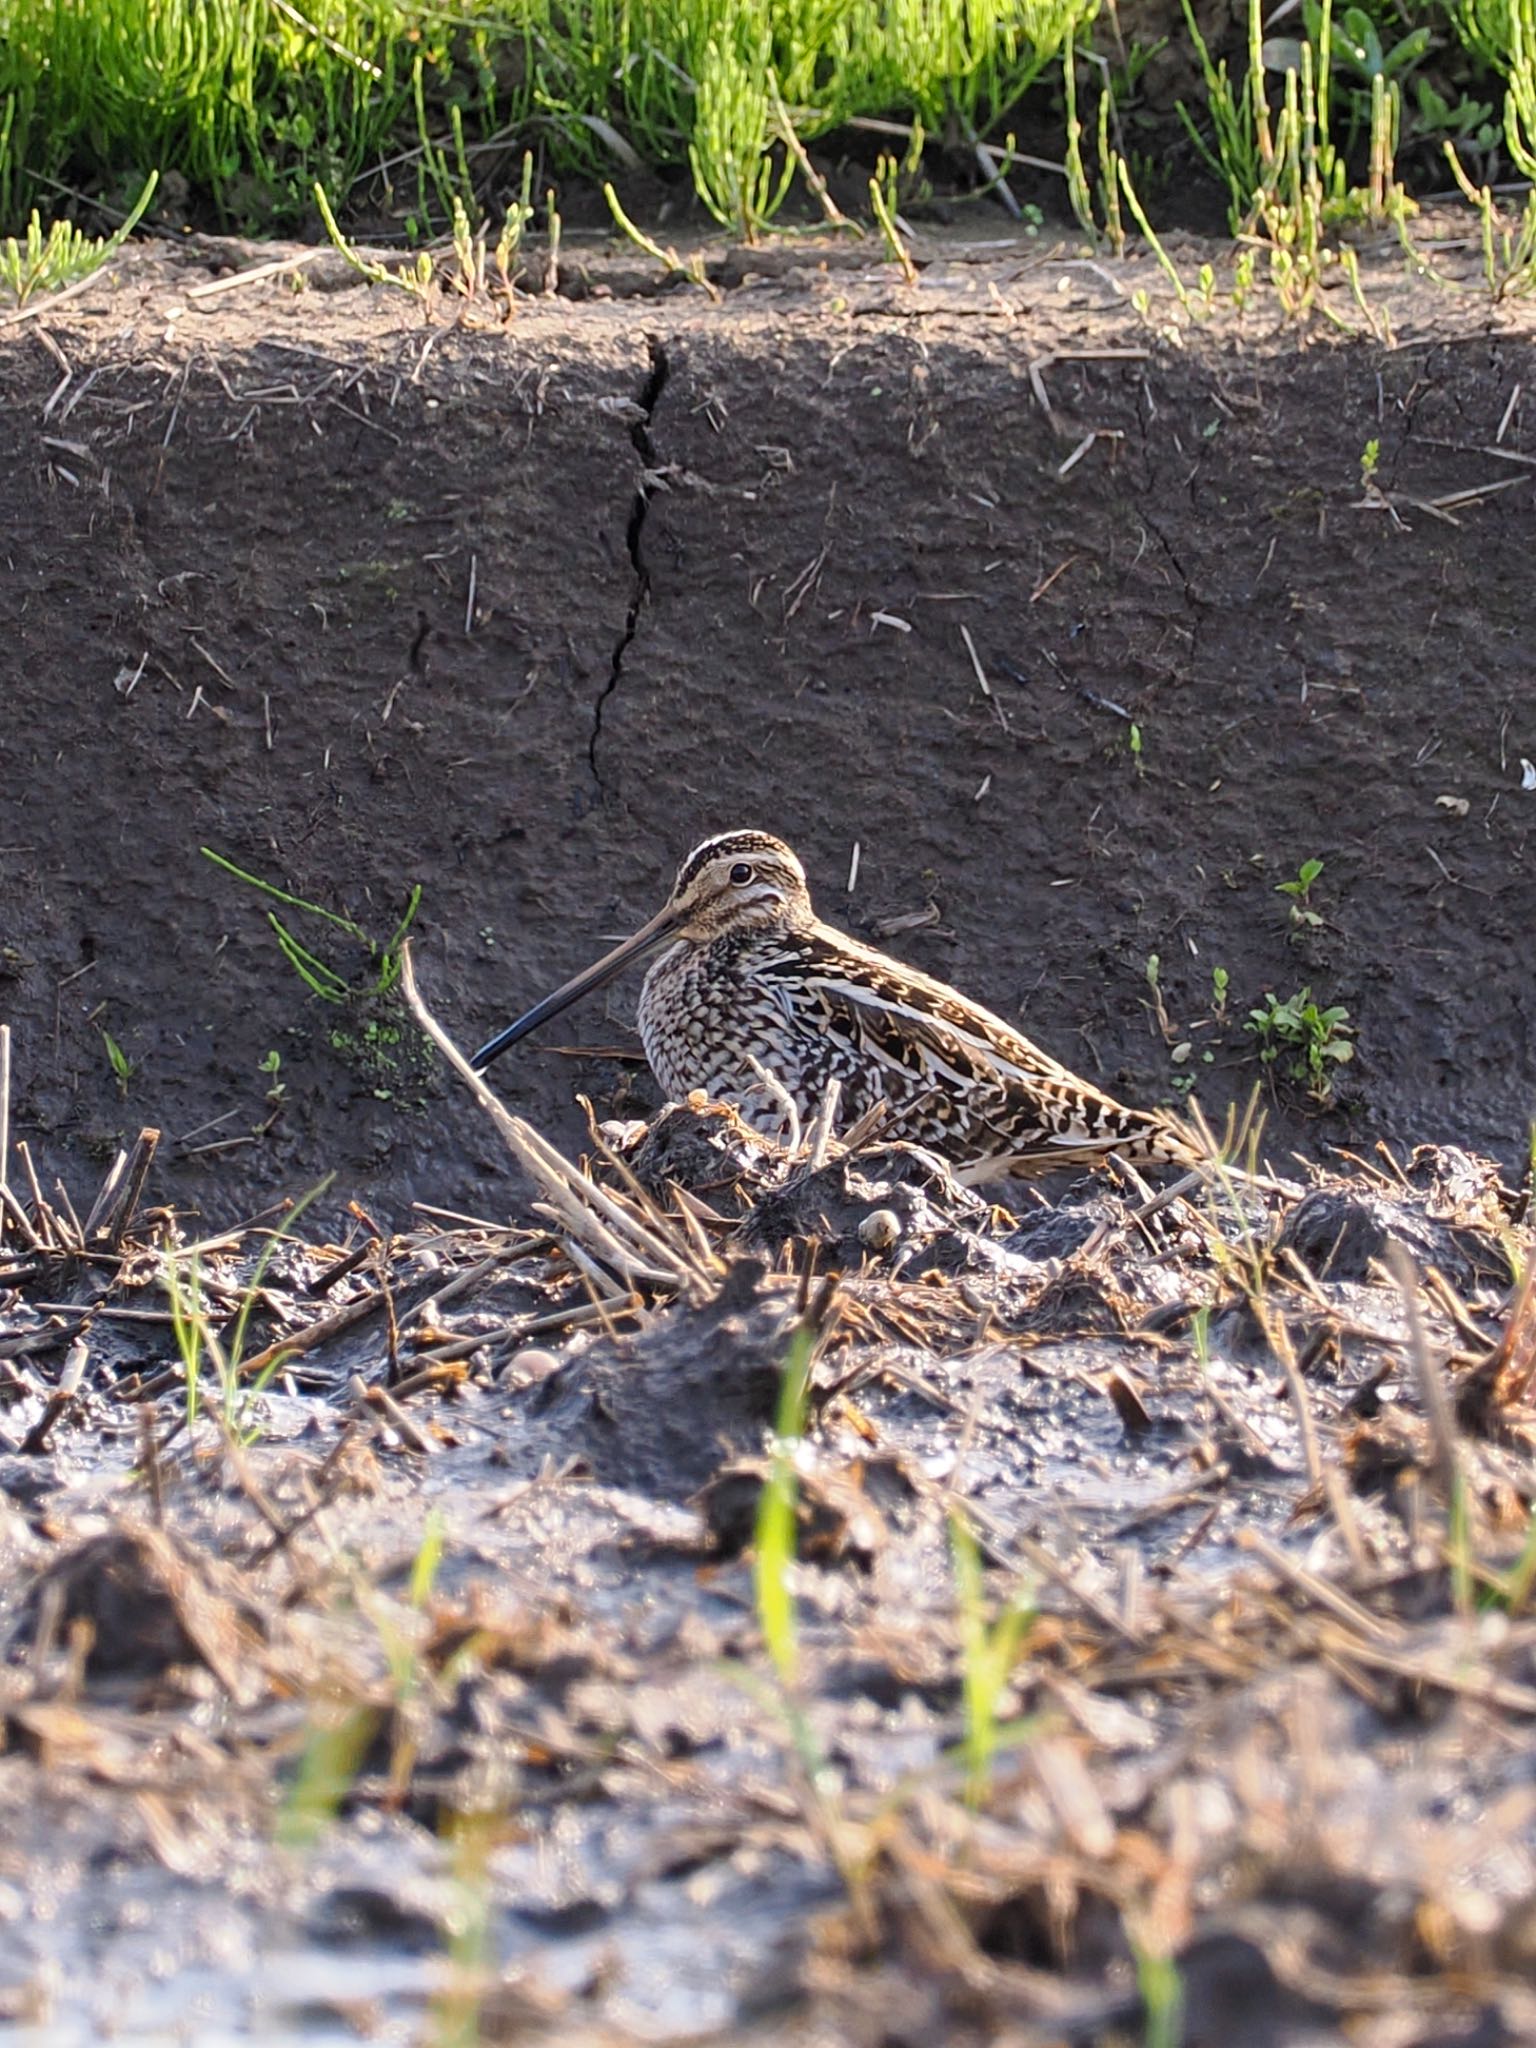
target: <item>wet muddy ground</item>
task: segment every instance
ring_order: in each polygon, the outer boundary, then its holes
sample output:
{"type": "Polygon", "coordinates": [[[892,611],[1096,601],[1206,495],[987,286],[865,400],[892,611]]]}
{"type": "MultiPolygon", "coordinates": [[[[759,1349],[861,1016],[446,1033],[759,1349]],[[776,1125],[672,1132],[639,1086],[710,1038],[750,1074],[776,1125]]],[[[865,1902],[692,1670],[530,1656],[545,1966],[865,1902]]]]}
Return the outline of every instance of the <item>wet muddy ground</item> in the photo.
{"type": "Polygon", "coordinates": [[[179,1249],[166,1211],[105,1206],[82,1248],[61,1209],[31,1211],[2,1334],[6,1581],[0,1987],[18,2040],[645,2041],[1114,2043],[1511,2042],[1529,2038],[1536,1867],[1530,1450],[1536,1311],[1509,1274],[1533,1249],[1524,1204],[1487,1163],[1450,1149],[1275,1191],[1221,1177],[1168,1202],[1103,1176],[1004,1212],[958,1186],[936,1159],[899,1145],[790,1158],[707,1105],[601,1133],[588,1176],[518,1124],[512,1139],[553,1227],[421,1223],[392,1241],[282,1242],[253,1277],[259,1233],[179,1249]],[[812,1345],[805,1438],[778,1451],[795,1480],[794,1657],[770,1657],[754,1560],[783,1368],[812,1345]],[[223,1344],[191,1420],[166,1295],[223,1344]]]}
{"type": "Polygon", "coordinates": [[[159,251],[0,337],[6,721],[0,735],[0,1010],[13,1029],[7,1214],[1,1244],[0,2032],[31,2040],[1008,2043],[1514,2043],[1534,2033],[1530,1392],[1536,1352],[1524,1159],[1532,1106],[1531,316],[1366,267],[1375,334],[1295,329],[1259,305],[1192,324],[1147,263],[1003,236],[927,249],[919,287],[818,244],[721,260],[718,304],[594,253],[504,330],[313,274],[214,294],[228,250],[159,251]],[[976,994],[1125,1098],[1223,1110],[1260,1082],[1278,1188],[1216,1178],[1172,1201],[1108,1175],[984,1199],[899,1147],[787,1159],[698,1107],[656,1116],[624,985],[500,1064],[516,1156],[408,1019],[376,956],[421,885],[414,967],[436,1015],[471,1045],[648,914],[693,840],[732,823],[780,831],[804,856],[823,914],[976,994]],[[795,1670],[765,1647],[755,1532],[786,1360],[815,1345],[798,1489],[795,1670]],[[1321,1104],[1242,1027],[1252,1006],[1302,989],[1348,1010],[1357,1050],[1321,1104]],[[322,1002],[279,947],[274,910],[344,994],[322,1002]],[[202,847],[356,928],[258,894],[202,847]],[[202,1332],[203,1395],[190,1413],[183,1350],[202,1332]],[[336,1177],[279,1242],[268,1234],[328,1171],[336,1177]]]}

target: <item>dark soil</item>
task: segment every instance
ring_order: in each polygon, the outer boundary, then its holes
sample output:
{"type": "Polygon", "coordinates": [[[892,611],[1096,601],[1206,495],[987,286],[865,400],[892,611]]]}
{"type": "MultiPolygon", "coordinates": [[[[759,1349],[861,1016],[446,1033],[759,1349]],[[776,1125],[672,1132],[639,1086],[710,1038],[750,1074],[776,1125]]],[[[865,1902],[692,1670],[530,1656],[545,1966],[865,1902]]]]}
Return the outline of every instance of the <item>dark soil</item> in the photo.
{"type": "MultiPolygon", "coordinates": [[[[1262,310],[1182,324],[1150,261],[1101,262],[1005,232],[983,244],[933,243],[915,291],[856,251],[801,244],[719,260],[720,304],[595,252],[566,262],[571,302],[530,300],[503,332],[348,283],[345,269],[194,299],[220,265],[213,244],[142,254],[71,302],[0,334],[1,541],[10,606],[0,787],[0,970],[15,1041],[12,1125],[43,1173],[92,1173],[145,1123],[165,1129],[161,1190],[228,1220],[329,1171],[388,1220],[416,1199],[495,1209],[503,1167],[386,1000],[323,1005],[281,956],[261,897],[201,857],[203,845],[386,940],[418,881],[420,974],[441,1016],[471,1045],[652,910],[690,843],[722,825],[767,826],[802,852],[824,913],[1015,1017],[1058,1056],[1136,1101],[1173,1101],[1191,1070],[1208,1114],[1267,1080],[1275,1146],[1463,1141],[1514,1164],[1536,1100],[1530,968],[1533,713],[1531,314],[1407,282],[1395,257],[1366,270],[1382,340],[1295,327],[1262,310]],[[1263,991],[1347,1007],[1359,1045],[1323,1115],[1240,1027],[1263,991]],[[1316,924],[1293,925],[1279,885],[1317,857],[1316,924]]],[[[512,1104],[574,1142],[578,1088],[608,1114],[652,1103],[624,985],[509,1056],[496,1073],[512,1104]]],[[[304,912],[285,912],[300,940],[362,990],[377,976],[361,946],[304,912]]]]}

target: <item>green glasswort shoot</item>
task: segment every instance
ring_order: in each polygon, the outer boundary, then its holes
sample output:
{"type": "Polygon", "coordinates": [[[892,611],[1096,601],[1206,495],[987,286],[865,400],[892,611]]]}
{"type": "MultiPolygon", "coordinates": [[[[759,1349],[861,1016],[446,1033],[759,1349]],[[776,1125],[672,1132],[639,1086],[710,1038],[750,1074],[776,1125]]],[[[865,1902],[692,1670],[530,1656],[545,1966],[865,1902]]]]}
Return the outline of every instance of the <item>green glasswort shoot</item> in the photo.
{"type": "Polygon", "coordinates": [[[242,868],[206,846],[199,850],[215,865],[263,895],[314,916],[339,929],[366,949],[373,972],[371,982],[351,982],[303,943],[274,911],[266,913],[283,953],[308,988],[322,1000],[339,1006],[359,997],[377,997],[387,994],[399,980],[401,947],[418,910],[422,894],[421,884],[412,885],[404,912],[392,935],[380,946],[354,920],[287,892],[242,868]]]}
{"type": "Polygon", "coordinates": [[[795,1598],[790,1580],[796,1556],[796,1516],[798,1493],[793,1454],[803,1435],[814,1333],[802,1324],[791,1339],[780,1390],[772,1467],[760,1499],[756,1519],[754,1553],[754,1592],[757,1613],[766,1648],[782,1686],[792,1687],[798,1674],[798,1634],[795,1598]]]}
{"type": "Polygon", "coordinates": [[[919,275],[900,230],[897,200],[897,166],[894,159],[882,155],[877,166],[877,174],[868,180],[868,189],[871,209],[890,258],[900,268],[905,284],[915,287],[919,281],[919,275]]]}
{"type": "Polygon", "coordinates": [[[7,290],[19,308],[38,291],[57,291],[93,274],[112,258],[141,220],[158,185],[158,172],[152,171],[128,216],[109,238],[95,238],[85,235],[66,220],[55,220],[44,235],[38,211],[33,210],[23,239],[12,236],[0,240],[0,288],[7,290]]]}
{"type": "Polygon", "coordinates": [[[424,301],[432,288],[434,272],[433,258],[426,250],[419,252],[413,264],[393,268],[362,256],[356,247],[343,235],[323,186],[317,181],[313,187],[314,199],[331,242],[351,267],[372,284],[395,286],[424,301]]]}
{"type": "Polygon", "coordinates": [[[1173,1958],[1152,1952],[1133,1941],[1138,1987],[1144,2010],[1144,2048],[1178,2048],[1183,2036],[1184,1993],[1181,1974],[1173,1958]]]}
{"type": "Polygon", "coordinates": [[[999,1706],[1016,1660],[1022,1632],[1033,1617],[1033,1603],[1016,1594],[991,1625],[987,1621],[982,1561],[974,1534],[961,1513],[953,1510],[950,1519],[951,1548],[959,1609],[964,1722],[963,1758],[965,1763],[967,1804],[973,1809],[980,1807],[989,1790],[1000,1733],[999,1706]]]}
{"type": "Polygon", "coordinates": [[[673,247],[664,248],[634,223],[622,207],[612,182],[603,185],[604,195],[615,223],[630,241],[653,258],[667,274],[685,277],[712,298],[718,298],[718,292],[707,278],[702,251],[696,251],[684,261],[673,247]]]}

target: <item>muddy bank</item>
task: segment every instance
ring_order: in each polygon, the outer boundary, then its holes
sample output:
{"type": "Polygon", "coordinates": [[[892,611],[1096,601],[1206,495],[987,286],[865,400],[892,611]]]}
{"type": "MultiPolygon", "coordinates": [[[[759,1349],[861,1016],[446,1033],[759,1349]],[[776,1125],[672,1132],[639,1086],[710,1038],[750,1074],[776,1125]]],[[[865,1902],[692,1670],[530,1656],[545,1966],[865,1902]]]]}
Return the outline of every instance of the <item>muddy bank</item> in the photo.
{"type": "MultiPolygon", "coordinates": [[[[1171,300],[1148,261],[1084,262],[1069,245],[934,243],[917,290],[816,246],[738,258],[718,305],[575,253],[589,289],[650,293],[526,307],[504,333],[422,317],[406,296],[263,285],[198,299],[210,265],[153,253],[0,341],[7,592],[0,970],[18,1048],[13,1123],[46,1169],[92,1172],[144,1123],[163,1127],[162,1189],[225,1221],[333,1170],[389,1220],[420,1199],[479,1209],[503,1168],[402,1027],[358,938],[263,898],[202,858],[204,845],[383,942],[419,883],[421,976],[463,1041],[473,1043],[654,908],[682,851],[710,829],[757,823],[797,846],[826,915],[976,994],[1123,1097],[1176,1103],[1193,1072],[1209,1112],[1270,1082],[1275,1147],[1464,1141],[1514,1165],[1532,1107],[1530,790],[1531,318],[1367,271],[1383,341],[1297,331],[1255,308],[1168,336],[1171,300]],[[1359,1046],[1322,1113],[1241,1027],[1250,1007],[1303,990],[1346,1009],[1359,1046]],[[361,1000],[321,1003],[277,948],[271,909],[361,1000]],[[1306,920],[1277,887],[1322,860],[1306,920]]],[[[611,1114],[652,1103],[623,987],[498,1070],[514,1105],[574,1142],[578,1088],[611,1114]]]]}

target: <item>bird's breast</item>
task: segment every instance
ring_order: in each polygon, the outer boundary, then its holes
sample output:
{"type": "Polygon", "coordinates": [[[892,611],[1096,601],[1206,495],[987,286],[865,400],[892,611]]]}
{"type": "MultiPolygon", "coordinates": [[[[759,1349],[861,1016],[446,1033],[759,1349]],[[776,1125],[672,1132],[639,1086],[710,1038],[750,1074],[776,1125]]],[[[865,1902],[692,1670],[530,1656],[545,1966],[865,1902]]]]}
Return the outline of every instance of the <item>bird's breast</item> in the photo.
{"type": "Polygon", "coordinates": [[[781,942],[745,936],[717,940],[703,947],[680,941],[658,959],[647,974],[640,998],[638,1021],[649,1064],[666,1095],[677,1098],[699,1087],[715,1098],[739,1102],[748,1091],[760,1086],[759,1065],[795,1091],[793,1077],[803,1063],[808,1026],[794,1000],[792,965],[781,942]]]}

